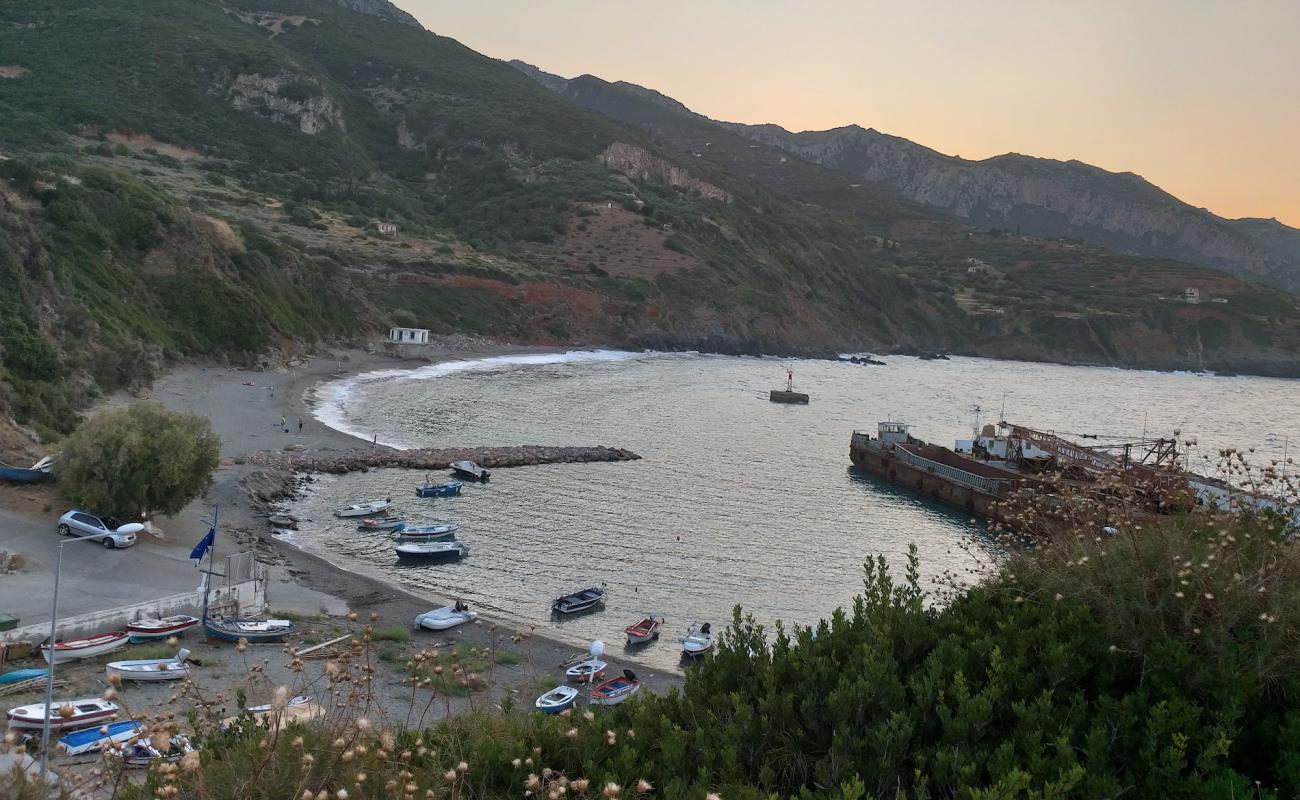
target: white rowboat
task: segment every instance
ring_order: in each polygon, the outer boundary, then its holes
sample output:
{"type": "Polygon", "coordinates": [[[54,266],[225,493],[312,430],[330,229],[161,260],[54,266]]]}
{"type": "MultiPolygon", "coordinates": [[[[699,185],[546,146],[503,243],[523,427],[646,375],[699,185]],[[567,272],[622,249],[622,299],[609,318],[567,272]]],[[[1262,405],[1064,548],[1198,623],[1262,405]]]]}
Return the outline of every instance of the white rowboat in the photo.
{"type": "MultiPolygon", "coordinates": [[[[103,655],[125,647],[128,643],[128,635],[125,630],[83,638],[56,642],[53,647],[53,663],[61,663],[103,655]]],[[[43,644],[40,649],[47,662],[51,662],[51,649],[49,644],[43,644]]]]}
{"type": "Polygon", "coordinates": [[[477,612],[469,610],[465,604],[458,602],[453,606],[440,607],[418,615],[415,619],[415,627],[437,631],[446,630],[475,620],[478,616],[477,612]]]}
{"type": "Polygon", "coordinates": [[[376,515],[388,509],[392,503],[391,498],[379,500],[374,500],[334,509],[335,516],[340,518],[363,517],[368,517],[376,515]]]}
{"type": "Polygon", "coordinates": [[[45,703],[39,703],[13,708],[8,711],[7,718],[9,727],[17,729],[42,729],[48,716],[52,730],[73,730],[103,723],[113,719],[117,716],[119,708],[116,704],[99,698],[84,698],[70,701],[54,702],[50,713],[45,703]],[[69,712],[65,717],[64,711],[69,712]]]}
{"type": "Polygon", "coordinates": [[[151,659],[110,662],[105,669],[107,677],[110,681],[115,674],[123,681],[152,682],[182,679],[189,676],[192,667],[186,662],[190,651],[182,648],[173,659],[151,659]]]}
{"type": "Polygon", "coordinates": [[[715,639],[708,622],[701,625],[692,625],[684,636],[680,639],[683,655],[693,658],[703,655],[711,651],[714,647],[715,639]]]}

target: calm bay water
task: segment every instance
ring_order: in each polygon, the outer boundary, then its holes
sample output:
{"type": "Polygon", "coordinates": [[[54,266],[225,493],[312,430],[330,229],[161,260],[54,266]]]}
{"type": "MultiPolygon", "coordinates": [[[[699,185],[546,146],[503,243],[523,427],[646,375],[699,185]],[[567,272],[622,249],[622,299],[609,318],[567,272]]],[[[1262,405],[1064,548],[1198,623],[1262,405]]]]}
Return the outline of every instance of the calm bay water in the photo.
{"type": "Polygon", "coordinates": [[[1200,442],[1195,451],[1214,454],[1219,446],[1258,446],[1260,460],[1273,452],[1268,434],[1300,434],[1297,382],[959,359],[929,362],[899,357],[880,368],[828,362],[690,355],[584,352],[565,355],[506,357],[365,375],[323,387],[317,416],[332,426],[399,447],[537,444],[566,445],[602,444],[630,448],[644,457],[633,463],[561,465],[499,470],[487,485],[467,485],[462,498],[419,500],[412,494],[423,475],[393,469],[323,480],[292,511],[306,522],[293,541],[342,565],[436,597],[460,597],[490,616],[530,624],[578,644],[600,637],[620,653],[623,627],[645,611],[667,616],[666,635],[636,656],[661,668],[677,664],[676,636],[695,620],[725,625],[737,603],[765,622],[816,623],[861,590],[862,560],[882,553],[901,569],[909,542],[918,545],[925,577],[971,565],[959,541],[982,532],[966,516],[848,469],[849,433],[888,418],[910,421],[915,435],[944,445],[970,434],[976,404],[992,422],[1005,404],[1005,418],[1033,427],[1073,434],[1169,434],[1176,429],[1200,442]],[[365,533],[329,514],[332,507],[378,496],[393,496],[397,512],[413,521],[456,521],[471,554],[457,564],[398,566],[387,534],[365,533]],[[559,594],[604,582],[611,591],[606,611],[563,621],[551,618],[548,601],[559,594]],[[809,407],[768,403],[767,389],[783,385],[786,365],[796,369],[796,388],[813,396],[809,407]]]}

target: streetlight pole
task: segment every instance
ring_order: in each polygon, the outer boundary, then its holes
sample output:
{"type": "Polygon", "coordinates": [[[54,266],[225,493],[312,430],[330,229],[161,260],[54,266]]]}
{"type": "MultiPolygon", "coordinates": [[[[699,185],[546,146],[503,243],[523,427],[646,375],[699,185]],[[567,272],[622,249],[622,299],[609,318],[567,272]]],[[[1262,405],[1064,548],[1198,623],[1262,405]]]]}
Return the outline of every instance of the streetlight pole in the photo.
{"type": "Polygon", "coordinates": [[[40,769],[40,777],[43,784],[47,771],[53,697],[55,675],[58,603],[63,548],[66,543],[99,537],[105,534],[90,534],[65,540],[59,543],[54,586],[49,640],[47,682],[45,712],[43,723],[40,769]]]}

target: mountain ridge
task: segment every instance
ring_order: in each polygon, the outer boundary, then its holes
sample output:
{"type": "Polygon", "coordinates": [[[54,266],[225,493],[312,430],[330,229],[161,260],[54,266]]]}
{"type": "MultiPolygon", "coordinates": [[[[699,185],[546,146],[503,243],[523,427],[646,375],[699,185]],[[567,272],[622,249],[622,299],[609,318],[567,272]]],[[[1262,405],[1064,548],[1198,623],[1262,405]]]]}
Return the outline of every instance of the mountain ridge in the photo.
{"type": "MultiPolygon", "coordinates": [[[[792,132],[774,123],[746,124],[713,120],[656,90],[617,80],[609,84],[651,100],[657,105],[730,130],[749,139],[777,148],[810,162],[891,187],[905,197],[980,226],[1020,230],[1037,235],[1077,237],[1121,253],[1185,260],[1300,292],[1300,230],[1278,223],[1267,231],[1250,218],[1226,219],[1182,200],[1134,172],[1113,172],[1077,159],[1062,160],[1010,152],[975,161],[949,155],[899,136],[854,124],[821,131],[792,132]]],[[[588,81],[601,79],[586,74],[568,80],[522,62],[509,62],[534,78],[544,74],[546,87],[563,94],[588,81]]]]}

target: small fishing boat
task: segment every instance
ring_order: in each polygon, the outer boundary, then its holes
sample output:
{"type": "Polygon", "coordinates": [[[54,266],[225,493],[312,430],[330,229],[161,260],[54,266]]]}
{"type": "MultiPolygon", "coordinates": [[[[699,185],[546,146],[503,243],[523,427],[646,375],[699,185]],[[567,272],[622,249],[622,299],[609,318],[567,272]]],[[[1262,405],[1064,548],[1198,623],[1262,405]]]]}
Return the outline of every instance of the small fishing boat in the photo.
{"type": "Polygon", "coordinates": [[[387,510],[392,504],[391,498],[373,500],[334,509],[335,516],[341,518],[368,517],[377,515],[387,510]]]}
{"type": "Polygon", "coordinates": [[[690,658],[701,656],[711,651],[714,646],[714,638],[709,622],[702,625],[692,625],[680,639],[683,655],[690,658]]]}
{"type": "Polygon", "coordinates": [[[468,549],[462,542],[454,541],[422,541],[397,544],[394,551],[400,560],[420,560],[453,559],[462,557],[468,553],[468,549]]]}
{"type": "Polygon", "coordinates": [[[631,670],[624,670],[623,675],[615,677],[598,684],[591,689],[590,701],[592,705],[614,705],[622,703],[639,690],[641,685],[639,681],[631,670]]]}
{"type": "Polygon", "coordinates": [[[124,745],[121,750],[111,749],[108,752],[111,757],[121,758],[124,766],[131,769],[149,768],[154,762],[174,763],[180,760],[185,753],[193,752],[194,748],[188,738],[183,735],[172,736],[168,743],[169,747],[164,751],[153,746],[152,742],[142,739],[124,745]]]}
{"type": "Polygon", "coordinates": [[[188,615],[176,615],[164,618],[143,618],[127,624],[126,629],[131,643],[160,640],[182,635],[186,631],[201,624],[201,619],[188,615]]]}
{"type": "Polygon", "coordinates": [[[453,606],[447,606],[434,609],[415,616],[415,627],[438,631],[446,630],[475,620],[478,616],[477,612],[469,610],[467,605],[458,600],[453,606]]]}
{"type": "Polygon", "coordinates": [[[659,629],[664,621],[661,617],[657,619],[652,616],[647,616],[637,622],[624,628],[628,645],[634,645],[647,643],[659,637],[659,629]]]}
{"type": "Polygon", "coordinates": [[[66,755],[73,756],[100,750],[110,743],[122,743],[139,736],[140,722],[132,720],[111,723],[105,726],[88,728],[65,735],[58,740],[58,746],[66,755]]]}
{"type": "Polygon", "coordinates": [[[556,613],[565,614],[578,613],[592,609],[604,603],[606,596],[606,590],[594,587],[585,589],[560,597],[553,601],[552,608],[556,613]]]}
{"type": "Polygon", "coordinates": [[[423,498],[442,497],[449,497],[459,495],[463,487],[463,482],[458,480],[453,480],[435,484],[427,483],[422,486],[417,487],[415,491],[417,497],[423,498]]]}
{"type": "Polygon", "coordinates": [[[150,682],[176,680],[188,677],[192,669],[187,661],[189,654],[188,649],[180,649],[174,658],[133,660],[111,662],[106,665],[106,677],[111,681],[115,674],[122,681],[150,682]]]}
{"type": "Polygon", "coordinates": [[[28,484],[43,482],[53,477],[53,458],[46,456],[28,468],[21,468],[13,467],[0,463],[0,479],[15,483],[28,484]]]}
{"type": "Polygon", "coordinates": [[[358,524],[359,529],[371,531],[394,530],[399,530],[405,528],[405,520],[399,516],[389,516],[365,518],[358,524]]]}
{"type": "Polygon", "coordinates": [[[242,638],[250,643],[279,642],[295,631],[295,625],[290,619],[237,619],[209,618],[203,621],[208,637],[228,641],[238,641],[242,638]]]}
{"type": "Polygon", "coordinates": [[[567,679],[574,682],[583,683],[590,682],[593,678],[598,680],[603,677],[605,669],[609,666],[606,662],[593,658],[572,665],[565,670],[567,679]]]}
{"type": "Polygon", "coordinates": [[[14,670],[0,675],[0,686],[9,685],[36,679],[48,676],[50,670],[43,668],[30,668],[14,670]]]}
{"type": "MultiPolygon", "coordinates": [[[[269,703],[245,707],[242,712],[255,716],[270,713],[274,708],[274,704],[269,703]]],[[[311,701],[311,697],[306,695],[299,695],[289,698],[286,702],[286,709],[306,707],[311,701]]]]}
{"type": "Polygon", "coordinates": [[[61,663],[98,656],[113,652],[128,645],[128,634],[124,631],[110,632],[89,637],[55,642],[52,649],[48,643],[41,645],[42,654],[47,662],[61,663]]]}
{"type": "Polygon", "coordinates": [[[73,730],[99,724],[116,718],[119,708],[116,704],[100,698],[84,698],[70,701],[57,701],[52,704],[52,711],[43,702],[10,709],[7,714],[9,728],[33,730],[43,728],[48,716],[51,730],[73,730]],[[65,716],[62,712],[65,706],[72,712],[65,716]]]}
{"type": "Polygon", "coordinates": [[[428,525],[405,527],[395,533],[394,538],[400,541],[425,541],[448,540],[454,538],[459,526],[451,523],[435,523],[428,525]]]}
{"type": "Polygon", "coordinates": [[[579,689],[570,686],[560,685],[538,697],[535,702],[536,709],[544,713],[551,714],[559,713],[574,704],[579,695],[579,689]]]}
{"type": "Polygon", "coordinates": [[[477,481],[487,481],[490,477],[490,472],[473,461],[467,460],[459,460],[451,462],[450,466],[453,472],[459,477],[466,479],[477,481]]]}

